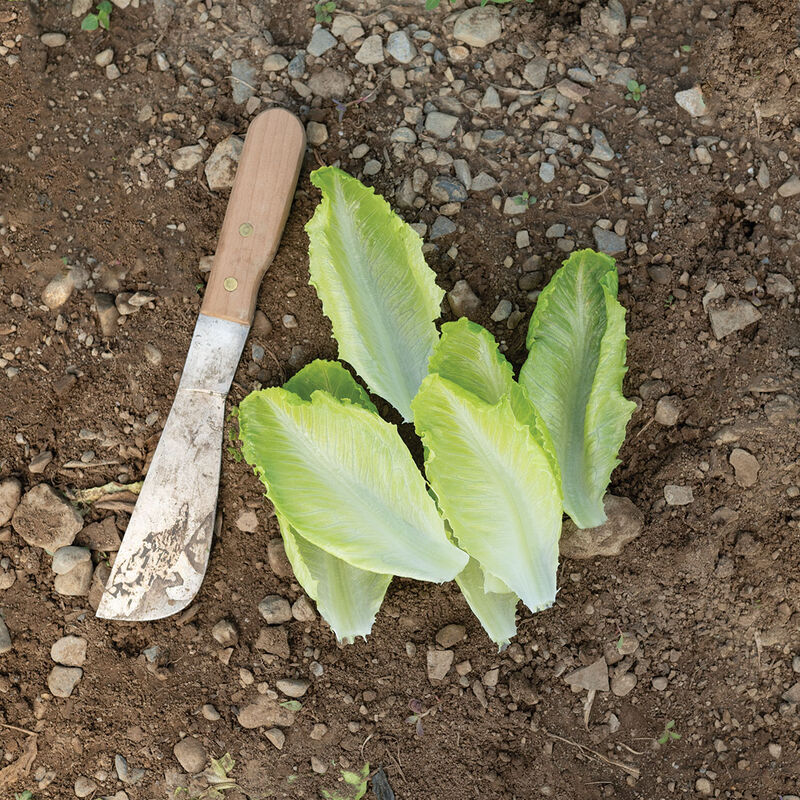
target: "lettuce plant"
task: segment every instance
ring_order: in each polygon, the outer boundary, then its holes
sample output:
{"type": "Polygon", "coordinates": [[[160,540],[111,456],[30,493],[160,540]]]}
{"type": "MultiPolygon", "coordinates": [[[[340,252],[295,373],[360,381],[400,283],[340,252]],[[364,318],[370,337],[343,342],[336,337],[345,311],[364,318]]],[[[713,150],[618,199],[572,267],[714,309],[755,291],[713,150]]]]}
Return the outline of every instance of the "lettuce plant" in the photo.
{"type": "Polygon", "coordinates": [[[370,189],[337,168],[322,168],[311,175],[324,196],[307,228],[310,240],[310,275],[332,327],[341,359],[351,364],[373,394],[385,398],[413,425],[423,444],[425,477],[418,471],[395,426],[382,419],[365,391],[339,362],[313,361],[283,386],[251,393],[241,404],[238,415],[243,453],[267,488],[296,577],[342,642],[368,635],[393,575],[438,582],[454,580],[491,639],[503,647],[514,634],[518,599],[534,611],[549,607],[555,600],[559,534],[564,509],[582,528],[604,522],[602,502],[633,405],[620,394],[625,358],[624,310],[617,301],[614,261],[589,250],[573,254],[540,297],[528,331],[529,354],[518,381],[489,331],[465,319],[435,327],[443,294],[423,258],[420,238],[370,189]]]}

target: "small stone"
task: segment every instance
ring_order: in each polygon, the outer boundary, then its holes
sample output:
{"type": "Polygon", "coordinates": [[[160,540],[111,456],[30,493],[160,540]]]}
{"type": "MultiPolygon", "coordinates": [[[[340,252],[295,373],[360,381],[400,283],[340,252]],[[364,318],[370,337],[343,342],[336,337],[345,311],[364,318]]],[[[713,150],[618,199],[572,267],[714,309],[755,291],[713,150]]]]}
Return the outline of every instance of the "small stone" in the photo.
{"type": "MultiPolygon", "coordinates": [[[[131,768],[128,764],[127,760],[122,754],[115,754],[114,761],[115,770],[120,781],[127,785],[135,785],[141,782],[145,775],[145,770],[141,768],[131,768]]],[[[126,799],[129,796],[125,793],[123,793],[126,799]]],[[[119,795],[114,795],[115,798],[119,795]]]]}
{"type": "Polygon", "coordinates": [[[427,653],[427,673],[428,677],[431,682],[438,682],[444,679],[450,669],[454,660],[454,653],[450,650],[429,650],[427,653]]]}
{"type": "Polygon", "coordinates": [[[593,145],[593,149],[590,156],[593,159],[604,161],[613,161],[615,156],[614,151],[611,147],[603,131],[597,128],[592,128],[591,135],[591,140],[593,145]]]}
{"type": "Polygon", "coordinates": [[[292,618],[292,612],[289,602],[285,598],[278,595],[268,595],[262,599],[258,605],[258,610],[260,614],[269,625],[277,625],[289,622],[292,618]]]}
{"type": "Polygon", "coordinates": [[[231,647],[236,645],[238,641],[238,632],[233,622],[227,619],[222,619],[213,626],[211,632],[214,639],[223,647],[231,647]]]}
{"type": "Polygon", "coordinates": [[[462,203],[467,200],[467,191],[463,184],[459,181],[449,177],[440,175],[435,177],[431,182],[431,195],[434,200],[440,203],[451,202],[462,203]]]}
{"type": "Polygon", "coordinates": [[[93,551],[98,551],[107,553],[118,551],[121,543],[120,536],[113,517],[108,517],[100,522],[89,524],[80,531],[74,540],[74,544],[84,548],[88,548],[93,551]]]}
{"type": "Polygon", "coordinates": [[[199,164],[203,161],[203,148],[199,145],[191,145],[176,149],[171,156],[174,168],[182,172],[193,170],[199,164]]]}
{"type": "Polygon", "coordinates": [[[242,105],[246,103],[248,99],[255,94],[256,81],[258,80],[258,70],[246,59],[236,59],[231,62],[231,76],[230,81],[232,89],[232,99],[235,104],[242,105]]]}
{"type": "Polygon", "coordinates": [[[379,173],[382,167],[381,162],[375,159],[369,159],[365,164],[363,170],[364,174],[368,176],[373,176],[379,173]]]}
{"type": "Polygon", "coordinates": [[[13,646],[9,631],[5,622],[0,615],[0,655],[9,652],[13,646]]]}
{"type": "Polygon", "coordinates": [[[433,241],[456,232],[457,227],[453,221],[444,216],[440,215],[436,219],[431,227],[429,239],[433,241]]]}
{"type": "Polygon", "coordinates": [[[317,27],[314,31],[306,49],[309,54],[315,57],[319,57],[332,48],[336,46],[337,40],[329,31],[321,27],[317,27]]]}
{"type": "Polygon", "coordinates": [[[655,421],[660,424],[666,427],[671,427],[676,425],[681,413],[681,405],[678,397],[669,395],[660,398],[656,406],[655,415],[655,421]]]}
{"type": "Polygon", "coordinates": [[[51,671],[48,677],[48,687],[50,692],[54,697],[65,698],[70,697],[74,689],[82,677],[83,670],[79,668],[58,666],[55,666],[51,671]]]}
{"type": "Polygon", "coordinates": [[[64,500],[47,484],[38,484],[25,494],[14,512],[11,522],[13,528],[29,545],[42,548],[50,552],[54,552],[61,547],[71,545],[83,525],[82,517],[71,505],[64,500]]]}
{"type": "Polygon", "coordinates": [[[59,308],[65,304],[71,295],[75,286],[71,271],[66,270],[60,273],[53,278],[44,289],[41,296],[42,301],[49,309],[54,310],[59,308]]]}
{"type": "Polygon", "coordinates": [[[458,117],[437,111],[433,111],[427,114],[425,121],[425,131],[441,139],[446,139],[451,136],[458,122],[458,117]]]}
{"type": "Polygon", "coordinates": [[[436,641],[442,648],[450,648],[464,640],[466,634],[466,630],[464,626],[459,624],[449,624],[439,630],[436,635],[436,641]]]}
{"type": "Polygon", "coordinates": [[[527,248],[530,244],[530,238],[528,230],[521,230],[516,232],[515,240],[517,248],[521,250],[527,248]]]}
{"type": "Polygon", "coordinates": [[[269,728],[264,734],[268,741],[278,750],[282,750],[286,740],[285,734],[278,728],[269,728]]]}
{"type": "Polygon", "coordinates": [[[748,451],[740,448],[736,448],[730,454],[729,461],[735,472],[735,479],[738,485],[745,488],[754,486],[757,482],[759,470],[759,464],[757,459],[748,451]]]}
{"type": "Polygon", "coordinates": [[[513,309],[513,305],[509,299],[503,299],[498,304],[491,316],[491,319],[496,322],[500,322],[508,319],[513,309]]]}
{"type": "Polygon", "coordinates": [[[484,95],[481,101],[481,108],[485,110],[499,110],[502,106],[499,94],[497,90],[493,86],[489,86],[485,91],[484,95]]]}
{"type": "Polygon", "coordinates": [[[187,736],[174,745],[173,752],[176,759],[185,772],[191,775],[199,773],[205,768],[208,758],[206,750],[202,743],[197,739],[191,736],[187,736]]]}
{"type": "Polygon", "coordinates": [[[327,67],[321,71],[313,75],[309,78],[308,85],[313,94],[325,98],[331,98],[342,99],[347,92],[350,82],[349,76],[346,73],[327,67]]]}
{"type": "Polygon", "coordinates": [[[766,279],[765,286],[767,294],[778,299],[791,296],[795,294],[795,286],[787,277],[779,273],[769,273],[766,279]]]}
{"type": "Polygon", "coordinates": [[[787,181],[780,185],[777,191],[780,196],[786,198],[794,197],[800,193],[800,177],[794,175],[787,180],[787,181]]]}
{"type": "Polygon", "coordinates": [[[307,597],[303,595],[292,604],[292,614],[295,620],[302,622],[313,622],[316,618],[316,613],[311,603],[307,597]]]}
{"type": "Polygon", "coordinates": [[[69,667],[81,667],[85,663],[87,643],[85,638],[72,635],[62,637],[51,646],[50,655],[52,660],[58,664],[69,667]]]}
{"type": "Polygon", "coordinates": [[[600,10],[599,19],[600,26],[603,31],[610,36],[618,37],[623,35],[626,31],[627,25],[625,10],[620,1],[621,0],[609,0],[608,6],[600,10]]]}
{"type": "Polygon", "coordinates": [[[565,224],[561,223],[554,223],[547,228],[545,232],[545,238],[563,238],[566,232],[566,228],[565,224]]]}
{"type": "Polygon", "coordinates": [[[518,196],[510,196],[505,199],[503,209],[503,213],[510,216],[519,215],[526,213],[529,204],[518,196]]]}
{"type": "Polygon", "coordinates": [[[90,778],[83,776],[79,776],[75,781],[73,789],[75,794],[78,798],[84,798],[88,797],[96,792],[98,788],[98,784],[90,778]]]}
{"type": "Polygon", "coordinates": [[[365,39],[355,56],[355,60],[364,65],[372,65],[384,62],[383,42],[379,35],[372,35],[365,39]]]}
{"type": "Polygon", "coordinates": [[[664,486],[663,492],[667,505],[674,506],[681,506],[691,504],[694,500],[692,488],[693,487],[669,484],[664,486]]]}
{"type": "Polygon", "coordinates": [[[707,108],[702,91],[699,86],[686,90],[677,92],[674,96],[677,104],[686,111],[693,117],[699,117],[704,116],[707,112],[707,108]]]}
{"type": "Polygon", "coordinates": [[[271,72],[279,72],[286,68],[289,62],[282,54],[275,53],[266,57],[262,67],[263,71],[270,73],[271,72]]]}
{"type": "Polygon", "coordinates": [[[8,478],[0,482],[0,527],[6,525],[11,519],[20,501],[22,492],[20,481],[14,478],[8,478]]]}
{"type": "Polygon", "coordinates": [[[547,184],[551,183],[555,178],[555,167],[549,162],[544,162],[540,165],[538,173],[540,179],[543,183],[547,184]]]}
{"type": "Polygon", "coordinates": [[[577,690],[598,691],[603,691],[607,692],[609,689],[608,674],[608,668],[604,658],[601,658],[589,665],[574,671],[564,678],[565,682],[572,687],[573,691],[577,690]]]}
{"type": "Polygon", "coordinates": [[[205,174],[209,187],[213,191],[220,191],[232,188],[244,141],[238,136],[230,135],[217,145],[205,165],[205,174]]]}
{"type": "Polygon", "coordinates": [[[711,308],[707,310],[713,333],[718,341],[733,333],[742,330],[759,321],[763,315],[749,302],[742,299],[733,299],[727,306],[711,308]]]}
{"type": "Polygon", "coordinates": [[[768,743],[768,751],[771,757],[776,760],[780,759],[782,754],[782,746],[778,743],[768,743]]]}
{"type": "Polygon", "coordinates": [[[276,626],[268,628],[262,628],[259,633],[255,646],[258,649],[273,655],[283,658],[288,658],[290,655],[290,651],[287,632],[283,627],[276,626]]]}
{"type": "Polygon", "coordinates": [[[796,682],[782,695],[782,699],[783,699],[790,703],[795,704],[800,704],[800,682],[796,682]]]}
{"type": "Polygon", "coordinates": [[[311,685],[309,681],[304,679],[284,679],[276,681],[276,687],[279,691],[288,696],[294,698],[298,698],[304,696],[311,685]]]}
{"type": "Polygon", "coordinates": [[[55,551],[52,563],[52,571],[58,575],[66,574],[82,563],[91,560],[91,554],[88,548],[74,546],[64,546],[55,551]]]}
{"type": "Polygon", "coordinates": [[[71,13],[73,17],[83,17],[90,12],[94,3],[94,0],[72,0],[71,13]]]}
{"type": "Polygon", "coordinates": [[[268,562],[273,574],[281,578],[288,578],[293,576],[293,570],[286,554],[282,539],[277,537],[269,540],[267,546],[267,552],[268,562]]]}
{"type": "Polygon", "coordinates": [[[713,164],[713,159],[710,153],[706,147],[702,146],[697,146],[694,150],[698,163],[702,165],[709,165],[713,164]]]}
{"type": "Polygon", "coordinates": [[[765,161],[761,161],[758,172],[756,176],[756,180],[760,188],[765,189],[769,188],[771,181],[769,169],[765,161]]]}
{"type": "Polygon", "coordinates": [[[302,78],[306,70],[305,52],[300,51],[288,62],[287,72],[288,76],[292,79],[298,80],[302,78]]]}
{"type": "Polygon", "coordinates": [[[697,779],[695,783],[695,788],[700,794],[708,796],[713,794],[714,790],[713,783],[708,779],[703,777],[697,779]]]}
{"type": "Polygon", "coordinates": [[[481,303],[480,299],[476,296],[466,280],[459,280],[454,286],[452,290],[447,293],[447,297],[452,313],[456,318],[465,317],[469,317],[474,314],[479,310],[481,303]]]}
{"type": "Polygon", "coordinates": [[[652,679],[652,684],[653,688],[658,691],[665,691],[668,686],[668,678],[660,676],[652,679]]]}
{"type": "Polygon", "coordinates": [[[320,741],[327,734],[328,728],[326,724],[320,723],[315,723],[312,727],[311,731],[309,735],[312,740],[316,741],[320,741]]]}
{"type": "Polygon", "coordinates": [[[637,679],[636,675],[630,672],[614,677],[611,682],[610,687],[613,694],[619,697],[627,696],[635,687],[637,683],[637,679]]]}
{"type": "Polygon", "coordinates": [[[336,37],[349,44],[363,37],[365,33],[360,21],[356,18],[348,14],[337,14],[334,18],[331,27],[331,33],[336,37]]]}
{"type": "Polygon", "coordinates": [[[54,588],[56,592],[64,596],[82,597],[88,594],[91,586],[94,569],[91,560],[82,562],[66,573],[57,575],[54,581],[54,588]]]}
{"type": "Polygon", "coordinates": [[[287,329],[295,329],[299,326],[296,317],[291,314],[285,314],[282,318],[282,322],[283,326],[287,329]]]}
{"type": "Polygon", "coordinates": [[[575,103],[582,103],[590,93],[588,89],[568,79],[562,79],[555,85],[558,92],[569,100],[575,103]]]}
{"type": "Polygon", "coordinates": [[[502,31],[499,10],[494,6],[487,6],[483,7],[474,7],[462,12],[456,20],[453,31],[453,35],[455,39],[469,46],[479,48],[487,46],[500,38],[502,31]]]}
{"type": "Polygon", "coordinates": [[[473,192],[484,192],[494,189],[497,185],[496,179],[484,172],[479,172],[471,182],[470,189],[473,192]]]}
{"type": "Polygon", "coordinates": [[[589,529],[578,529],[569,519],[565,520],[559,544],[560,553],[564,558],[585,559],[601,556],[619,556],[625,545],[640,536],[644,523],[644,515],[629,498],[620,497],[607,493],[604,499],[604,509],[608,520],[600,526],[589,529]]]}
{"type": "Polygon", "coordinates": [[[58,32],[49,32],[41,35],[40,40],[46,46],[52,48],[61,47],[66,43],[67,39],[65,34],[58,32]]]}
{"type": "Polygon", "coordinates": [[[104,293],[96,293],[94,299],[94,304],[98,319],[102,335],[107,338],[115,336],[118,330],[117,320],[119,319],[120,314],[116,306],[112,295],[104,293]]]}
{"type": "Polygon", "coordinates": [[[104,68],[113,62],[115,53],[113,48],[106,48],[96,55],[94,60],[97,65],[104,68]]]}
{"type": "Polygon", "coordinates": [[[107,79],[112,81],[117,79],[121,76],[121,72],[118,66],[112,63],[105,67],[105,74],[107,79]]]}
{"type": "Polygon", "coordinates": [[[222,718],[217,709],[211,704],[204,704],[201,709],[201,712],[204,718],[209,721],[217,721],[222,718]]]}
{"type": "Polygon", "coordinates": [[[313,772],[317,774],[325,774],[328,770],[328,766],[320,759],[316,756],[312,755],[310,759],[311,767],[313,772]]]}
{"type": "Polygon", "coordinates": [[[527,678],[518,672],[514,672],[509,678],[509,693],[513,701],[518,704],[524,704],[530,706],[536,705],[541,699],[532,681],[527,678]]]}
{"type": "Polygon", "coordinates": [[[293,724],[296,713],[282,706],[275,700],[262,696],[256,702],[242,708],[237,715],[238,722],[243,728],[250,729],[261,727],[287,727],[293,724]]]}
{"type": "Polygon", "coordinates": [[[533,88],[538,89],[543,88],[547,79],[547,75],[550,63],[548,59],[543,57],[539,57],[529,60],[523,71],[523,77],[533,88]]]}
{"type": "Polygon", "coordinates": [[[242,532],[251,533],[258,531],[259,525],[258,516],[254,510],[243,510],[238,516],[235,523],[236,527],[242,532]]]}
{"type": "Polygon", "coordinates": [[[405,126],[401,126],[393,130],[390,136],[390,141],[406,144],[412,144],[417,141],[417,137],[413,130],[405,126]]]}
{"type": "Polygon", "coordinates": [[[28,466],[29,472],[33,474],[39,474],[43,473],[52,460],[53,456],[52,451],[45,451],[35,456],[30,462],[28,466]]]}
{"type": "Polygon", "coordinates": [[[627,244],[625,236],[620,236],[614,232],[595,226],[592,231],[595,241],[597,249],[601,252],[611,255],[622,254],[627,252],[627,244]]]}

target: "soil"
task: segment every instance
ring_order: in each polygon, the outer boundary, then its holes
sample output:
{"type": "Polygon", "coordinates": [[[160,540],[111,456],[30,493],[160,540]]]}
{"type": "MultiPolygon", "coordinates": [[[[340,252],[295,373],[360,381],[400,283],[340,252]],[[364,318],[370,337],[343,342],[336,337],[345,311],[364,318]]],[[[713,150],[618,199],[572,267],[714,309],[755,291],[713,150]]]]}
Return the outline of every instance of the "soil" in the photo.
{"type": "MultiPolygon", "coordinates": [[[[273,81],[268,99],[327,126],[331,138],[308,155],[281,248],[262,285],[258,306],[269,321],[253,331],[229,398],[235,405],[256,385],[277,385],[314,357],[336,357],[335,344],[307,275],[305,224],[317,201],[307,174],[321,161],[363,174],[352,148],[363,142],[384,166],[370,181],[391,201],[414,169],[448,172],[390,141],[406,107],[448,101],[453,77],[464,81],[463,131],[503,128],[502,144],[469,149],[461,136],[431,145],[499,179],[498,195],[471,193],[454,218],[459,230],[426,250],[444,289],[465,278],[483,302],[473,318],[494,332],[517,368],[524,358],[524,330],[535,299],[517,281],[533,270],[544,284],[566,254],[544,231],[562,222],[575,246],[592,246],[595,220],[625,221],[626,251],[618,256],[621,301],[628,310],[628,396],[641,399],[610,488],[645,512],[644,532],[617,557],[561,563],[557,605],[534,616],[520,605],[519,634],[503,654],[491,645],[454,585],[432,586],[395,578],[369,640],[340,648],[323,621],[287,623],[289,658],[266,656],[254,647],[262,625],[256,605],[267,594],[301,598],[300,586],[270,569],[266,544],[279,530],[249,467],[224,452],[219,501],[222,520],[202,589],[187,613],[152,624],[121,624],[97,620],[87,598],[56,594],[48,553],[26,545],[10,528],[0,529],[0,566],[17,577],[0,599],[14,649],[0,657],[0,716],[3,765],[15,762],[36,731],[37,759],[1,796],[30,789],[36,798],[73,798],[76,778],[91,777],[95,797],[166,798],[180,785],[203,797],[205,781],[184,777],[172,749],[186,733],[200,739],[210,757],[233,756],[229,797],[319,797],[322,790],[345,792],[340,769],[382,768],[397,798],[661,798],[702,795],[755,799],[800,794],[797,703],[783,697],[800,676],[800,574],[797,399],[800,339],[795,296],[769,293],[768,273],[798,281],[798,197],[776,193],[800,162],[800,63],[794,2],[626,2],[626,12],[647,19],[627,46],[588,32],[595,4],[543,2],[501,6],[503,38],[459,62],[448,7],[425,14],[417,4],[358,10],[367,33],[414,23],[429,30],[450,64],[433,59],[418,81],[400,90],[385,79],[390,59],[371,73],[341,47],[316,60],[357,76],[356,87],[379,87],[374,98],[348,108],[340,122],[331,100],[298,96],[288,81],[273,81]],[[608,180],[566,166],[552,185],[540,184],[533,137],[543,122],[523,107],[511,117],[473,107],[490,83],[507,87],[523,68],[525,46],[573,68],[588,49],[606,47],[648,87],[640,105],[624,100],[624,90],[600,80],[565,122],[602,128],[618,157],[608,180]],[[313,680],[281,747],[237,722],[236,710],[295,676],[313,680]],[[586,713],[587,692],[572,692],[563,675],[613,652],[622,632],[635,636],[639,648],[610,669],[637,677],[628,695],[599,692],[586,713]],[[759,307],[760,321],[717,341],[702,301],[715,283],[759,307]],[[49,694],[50,645],[68,633],[89,641],[82,679],[68,699],[49,694]],[[425,658],[440,627],[464,624],[467,638],[454,647],[456,665],[439,684],[428,681],[425,658]],[[753,453],[760,465],[755,485],[739,486],[728,457],[735,446],[753,453]],[[701,85],[710,112],[697,121],[675,104],[674,92],[701,85]],[[683,411],[675,427],[654,422],[656,401],[676,395],[683,411]],[[503,215],[501,200],[530,189],[539,199],[520,217],[503,215]],[[490,318],[501,297],[525,314],[515,330],[490,318]],[[227,653],[210,631],[222,618],[235,622],[239,642],[227,653]],[[667,506],[665,485],[691,486],[693,503],[667,506]],[[412,698],[429,708],[421,738],[407,719],[412,698]],[[118,780],[116,754],[145,774],[135,785],[118,780]],[[235,524],[246,509],[258,514],[258,530],[248,534],[235,524]],[[529,230],[531,246],[518,252],[514,234],[529,230]],[[658,744],[669,720],[681,739],[658,744]],[[766,188],[755,179],[763,163],[772,176],[766,188]],[[251,360],[252,343],[267,350],[260,364],[251,360]],[[200,711],[208,703],[222,716],[212,721],[200,711]],[[496,70],[477,65],[492,51],[496,70]],[[309,735],[320,722],[328,727],[322,739],[309,735]],[[711,164],[699,161],[698,146],[711,152],[711,164]]],[[[230,54],[261,63],[251,41],[270,30],[276,49],[290,57],[311,38],[313,14],[302,5],[224,3],[200,24],[201,5],[114,8],[111,32],[83,33],[66,3],[1,4],[0,121],[0,478],[18,477],[26,490],[43,480],[65,494],[113,481],[141,481],[170,406],[207,278],[199,259],[213,252],[227,197],[209,190],[201,171],[170,174],[170,151],[204,137],[210,147],[233,130],[243,134],[250,114],[230,99],[230,54]],[[94,294],[142,291],[154,297],[107,338],[99,327],[94,294]],[[42,305],[42,290],[67,264],[77,288],[59,310],[42,305]],[[109,81],[93,57],[110,46],[123,76],[109,81]],[[66,46],[47,48],[38,38],[47,31],[68,32],[66,46]],[[53,457],[40,473],[28,468],[45,450],[53,457]],[[162,50],[171,62],[163,71],[153,59],[162,50]]],[[[429,201],[401,211],[409,222],[434,223],[438,211],[429,201]]],[[[86,523],[110,517],[122,533],[128,518],[124,505],[117,512],[88,508],[86,523]]]]}

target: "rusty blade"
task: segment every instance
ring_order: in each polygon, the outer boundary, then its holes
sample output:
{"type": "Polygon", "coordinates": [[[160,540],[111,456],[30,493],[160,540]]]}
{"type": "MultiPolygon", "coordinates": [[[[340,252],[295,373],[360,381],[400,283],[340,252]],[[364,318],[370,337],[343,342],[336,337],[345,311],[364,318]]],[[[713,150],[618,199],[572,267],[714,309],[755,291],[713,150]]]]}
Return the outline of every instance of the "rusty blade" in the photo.
{"type": "Polygon", "coordinates": [[[181,611],[189,604],[199,589],[206,569],[212,540],[219,481],[225,401],[250,328],[244,325],[200,314],[194,333],[179,387],[97,611],[98,618],[139,621],[159,619],[181,611]]]}

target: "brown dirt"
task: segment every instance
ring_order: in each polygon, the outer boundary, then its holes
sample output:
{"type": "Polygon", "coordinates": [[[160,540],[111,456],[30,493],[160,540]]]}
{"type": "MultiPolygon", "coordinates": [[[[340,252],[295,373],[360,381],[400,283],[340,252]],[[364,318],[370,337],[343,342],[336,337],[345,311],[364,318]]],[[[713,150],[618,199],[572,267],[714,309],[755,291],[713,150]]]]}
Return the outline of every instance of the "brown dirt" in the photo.
{"type": "MultiPolygon", "coordinates": [[[[524,219],[546,280],[563,256],[543,234],[555,222],[568,222],[579,245],[589,245],[596,218],[629,219],[628,242],[647,242],[648,252],[620,257],[621,299],[629,311],[629,396],[643,396],[611,486],[646,512],[645,532],[619,558],[562,564],[557,606],[534,616],[522,607],[519,634],[507,652],[497,655],[454,585],[424,586],[396,578],[369,641],[339,649],[324,623],[288,623],[290,659],[266,658],[253,647],[260,627],[256,604],[267,593],[299,598],[300,587],[271,573],[265,546],[278,529],[247,466],[224,455],[220,500],[223,522],[202,590],[188,615],[145,626],[97,621],[84,599],[56,595],[47,554],[0,530],[0,546],[17,580],[0,598],[15,649],[0,658],[0,723],[38,732],[38,755],[30,776],[12,789],[32,788],[38,798],[69,798],[79,774],[99,779],[98,797],[124,789],[129,798],[166,798],[175,744],[186,731],[200,738],[211,755],[233,754],[238,785],[253,797],[317,797],[321,788],[333,789],[340,767],[383,766],[398,798],[659,798],[694,794],[697,778],[709,777],[720,797],[761,799],[798,792],[800,718],[780,697],[796,681],[791,660],[800,647],[800,552],[797,523],[797,413],[769,423],[764,408],[775,396],[747,389],[757,374],[776,375],[796,394],[800,348],[797,306],[764,295],[766,274],[777,270],[797,282],[797,199],[770,198],[800,159],[795,3],[715,4],[719,17],[706,21],[694,3],[642,3],[650,20],[630,53],[657,125],[640,125],[606,84],[574,115],[601,125],[626,167],[603,195],[583,206],[575,172],[544,193],[524,219]],[[233,711],[257,697],[256,687],[286,677],[307,677],[314,660],[323,666],[280,752],[260,732],[241,729],[233,711]],[[573,694],[560,676],[601,656],[623,631],[634,632],[641,647],[627,663],[639,682],[626,697],[598,694],[585,730],[583,694],[573,694]],[[711,279],[762,304],[759,324],[717,343],[700,302],[711,279]],[[90,641],[83,678],[70,699],[58,700],[46,693],[52,641],[73,632],[90,641]],[[466,624],[468,639],[454,650],[472,668],[463,682],[453,671],[436,687],[426,678],[425,653],[440,626],[466,624]],[[701,81],[714,113],[710,128],[691,122],[673,101],[673,74],[680,89],[701,81]],[[692,136],[715,135],[731,143],[708,170],[690,160],[686,129],[692,136]],[[756,487],[738,487],[727,458],[734,445],[750,450],[761,463],[756,487]],[[685,411],[674,429],[650,423],[658,395],[678,394],[685,411]],[[227,664],[209,630],[222,617],[235,620],[240,638],[227,664]],[[437,708],[420,739],[405,720],[412,697],[437,708]],[[113,769],[117,752],[148,772],[139,786],[122,786],[113,769]],[[692,485],[695,502],[682,508],[664,505],[664,484],[692,485]],[[555,734],[638,770],[638,778],[550,736],[555,734]],[[252,535],[233,524],[245,508],[255,508],[262,524],[252,535]],[[761,160],[769,164],[773,189],[765,195],[752,180],[761,160]],[[654,744],[669,719],[683,738],[665,747],[654,744]],[[660,202],[644,207],[623,203],[636,186],[660,202]],[[721,425],[733,425],[740,436],[735,445],[715,441],[721,425]],[[648,277],[653,264],[671,269],[666,285],[648,277]],[[324,777],[311,771],[312,754],[331,766],[324,777]],[[198,711],[209,702],[223,715],[211,723],[198,711]],[[320,742],[308,736],[318,721],[330,729],[320,742]],[[158,664],[148,663],[143,650],[160,647],[158,664]],[[767,219],[774,204],[784,209],[780,223],[767,219]],[[668,678],[667,690],[652,688],[655,677],[668,678]],[[693,53],[674,55],[685,42],[693,53]]],[[[159,46],[186,57],[219,88],[176,100],[177,73],[156,71],[136,46],[159,36],[148,9],[115,11],[113,32],[82,36],[64,4],[2,4],[0,38],[22,34],[19,65],[0,67],[0,344],[20,373],[0,373],[0,477],[18,476],[26,489],[43,480],[64,491],[139,478],[164,422],[200,302],[199,257],[212,252],[226,202],[193,176],[179,175],[171,191],[156,168],[145,185],[128,157],[151,136],[171,149],[191,142],[192,116],[206,126],[221,118],[243,131],[247,118],[231,102],[224,71],[189,24],[173,24],[159,46]],[[152,292],[155,304],[131,316],[111,340],[103,339],[91,304],[94,290],[152,292]],[[41,289],[62,267],[61,257],[85,270],[90,282],[55,313],[40,304],[41,289]],[[106,82],[91,60],[106,45],[129,57],[122,83],[106,82]],[[72,30],[68,47],[49,51],[36,38],[45,30],[72,30]],[[65,469],[91,447],[106,466],[65,469]],[[54,456],[42,475],[28,472],[30,459],[46,449],[54,456]],[[143,104],[153,105],[155,122],[136,122],[143,104]],[[157,365],[143,355],[148,343],[162,352],[157,365]],[[162,113],[173,110],[184,116],[165,123],[162,113]]],[[[270,351],[261,365],[243,358],[230,399],[236,404],[256,382],[276,385],[313,357],[335,357],[335,346],[307,276],[305,224],[316,202],[307,174],[317,163],[309,154],[280,251],[263,284],[258,304],[275,328],[250,338],[270,351]],[[286,330],[279,322],[290,312],[300,327],[286,330]]],[[[531,308],[519,279],[513,228],[486,196],[474,196],[462,207],[455,261],[441,248],[429,257],[444,289],[465,277],[484,301],[476,319],[504,339],[516,367],[524,356],[523,325],[513,332],[489,320],[498,298],[507,297],[527,313],[531,308]]],[[[348,152],[362,140],[380,154],[403,114],[385,92],[346,114],[341,127],[329,102],[311,110],[333,133],[320,158],[359,171],[348,152]]],[[[507,49],[526,39],[572,40],[580,23],[580,4],[521,6],[507,49]]],[[[506,170],[503,193],[516,194],[536,182],[522,128],[495,154],[468,154],[472,169],[506,170]]],[[[263,12],[277,44],[304,46],[312,21],[299,7],[280,4],[263,12]]],[[[389,199],[416,164],[398,162],[373,181],[389,199]]],[[[27,735],[8,727],[0,735],[5,763],[19,758],[27,735]]],[[[481,94],[489,78],[457,68],[481,94]]],[[[431,223],[437,214],[428,206],[406,217],[431,223]]],[[[424,22],[439,31],[445,9],[424,22]]],[[[445,80],[438,65],[425,89],[445,80]]],[[[293,94],[283,102],[303,114],[293,94]]]]}

